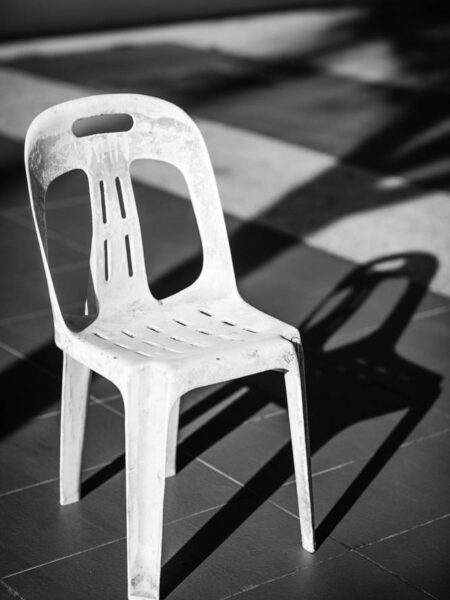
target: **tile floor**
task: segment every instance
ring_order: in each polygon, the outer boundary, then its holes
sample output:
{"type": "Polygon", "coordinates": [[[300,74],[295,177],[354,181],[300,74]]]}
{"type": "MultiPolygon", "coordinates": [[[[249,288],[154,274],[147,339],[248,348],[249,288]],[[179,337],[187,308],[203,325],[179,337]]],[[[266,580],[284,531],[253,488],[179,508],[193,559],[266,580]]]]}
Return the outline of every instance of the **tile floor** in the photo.
{"type": "MultiPolygon", "coordinates": [[[[367,203],[347,194],[351,181],[338,166],[317,181],[249,221],[228,210],[226,217],[240,291],[254,305],[301,328],[305,345],[318,551],[312,556],[300,548],[286,405],[280,376],[270,373],[191,393],[183,399],[180,421],[178,474],[167,482],[163,552],[162,599],[245,600],[424,598],[447,599],[450,593],[448,569],[450,506],[448,457],[450,448],[450,298],[430,290],[442,257],[429,254],[412,231],[409,243],[394,256],[379,254],[366,263],[356,254],[348,260],[305,242],[304,237],[324,224],[375,206],[403,201],[373,193],[367,203]]],[[[98,376],[93,380],[86,441],[82,502],[62,508],[58,503],[59,407],[61,356],[53,344],[51,314],[27,199],[20,139],[0,129],[1,182],[0,231],[0,375],[3,392],[0,431],[0,598],[29,600],[124,599],[126,595],[126,551],[122,401],[116,389],[98,376]]],[[[358,190],[372,190],[380,172],[406,175],[389,129],[393,118],[404,140],[412,140],[416,113],[424,129],[442,127],[443,91],[398,89],[392,81],[377,86],[319,69],[303,60],[297,65],[272,65],[171,43],[148,47],[102,49],[95,52],[18,59],[6,66],[23,74],[106,91],[135,91],[165,96],[201,117],[344,158],[350,167],[360,167],[358,190]],[[414,113],[410,121],[402,117],[407,106],[414,113]]],[[[143,228],[149,282],[160,298],[190,283],[201,266],[201,250],[190,206],[180,195],[136,180],[135,190],[143,228]]],[[[60,301],[68,313],[81,310],[86,287],[90,229],[85,181],[78,173],[55,184],[47,204],[51,260],[60,301]]],[[[419,176],[432,154],[410,153],[414,172],[406,183],[440,189],[448,184],[440,177],[419,176]]],[[[436,146],[436,163],[443,151],[436,146]]]]}

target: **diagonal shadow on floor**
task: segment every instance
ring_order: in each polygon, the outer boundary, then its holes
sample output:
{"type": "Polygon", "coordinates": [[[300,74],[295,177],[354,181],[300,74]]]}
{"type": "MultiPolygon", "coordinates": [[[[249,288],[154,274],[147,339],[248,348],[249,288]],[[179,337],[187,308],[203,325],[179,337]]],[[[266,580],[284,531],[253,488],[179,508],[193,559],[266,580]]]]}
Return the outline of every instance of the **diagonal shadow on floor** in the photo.
{"type": "MultiPolygon", "coordinates": [[[[406,408],[406,414],[383,442],[351,485],[317,528],[317,540],[319,545],[326,539],[421,420],[439,394],[441,376],[396,355],[395,345],[421,300],[436,269],[436,261],[431,255],[411,253],[382,258],[355,269],[336,287],[301,325],[306,351],[307,371],[321,376],[309,378],[308,395],[311,423],[311,448],[312,454],[342,430],[359,421],[406,408]],[[382,282],[390,278],[403,278],[408,282],[403,295],[383,322],[367,336],[357,341],[343,344],[332,350],[325,350],[326,342],[358,309],[382,282]],[[334,307],[317,321],[317,315],[333,302],[334,307]]],[[[291,446],[288,442],[268,461],[222,509],[218,512],[164,565],[162,573],[162,597],[166,597],[294,473],[291,446]]],[[[256,394],[250,394],[230,405],[180,444],[180,468],[261,409],[265,400],[256,394]]],[[[189,412],[184,414],[184,424],[195,416],[189,412]]],[[[212,402],[219,402],[224,391],[211,398],[212,402]]],[[[206,399],[201,405],[206,409],[212,407],[206,399]]],[[[192,410],[198,416],[200,406],[195,406],[192,410]]]]}

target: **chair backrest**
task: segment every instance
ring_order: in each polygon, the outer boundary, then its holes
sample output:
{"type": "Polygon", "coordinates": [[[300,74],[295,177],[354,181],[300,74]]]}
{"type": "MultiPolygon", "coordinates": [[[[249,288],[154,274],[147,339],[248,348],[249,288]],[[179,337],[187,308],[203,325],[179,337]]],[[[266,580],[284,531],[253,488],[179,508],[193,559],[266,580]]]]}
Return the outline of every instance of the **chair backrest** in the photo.
{"type": "Polygon", "coordinates": [[[157,303],[148,288],[140,228],[130,175],[130,165],[136,159],[152,159],[167,162],[178,168],[184,176],[190,194],[203,248],[203,269],[198,279],[191,287],[204,294],[214,296],[234,293],[236,286],[226,229],[214,175],[205,143],[197,126],[184,111],[172,104],[156,98],[132,94],[110,94],[89,97],[66,102],[46,110],[34,119],[28,130],[25,145],[25,161],[32,209],[43,258],[55,323],[64,326],[48,262],[45,211],[45,196],[51,182],[60,175],[75,169],[82,169],[88,176],[93,224],[90,267],[94,289],[100,314],[115,312],[120,306],[152,302],[157,303]],[[133,123],[128,131],[101,133],[79,137],[73,133],[73,124],[97,115],[130,115],[133,123]]]}

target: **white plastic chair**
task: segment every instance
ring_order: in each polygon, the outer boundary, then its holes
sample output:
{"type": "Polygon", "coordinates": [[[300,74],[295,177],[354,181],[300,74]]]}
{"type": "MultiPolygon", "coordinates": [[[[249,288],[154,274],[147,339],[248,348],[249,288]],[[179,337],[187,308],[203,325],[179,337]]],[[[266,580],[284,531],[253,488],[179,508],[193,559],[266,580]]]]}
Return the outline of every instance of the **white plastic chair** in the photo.
{"type": "Polygon", "coordinates": [[[32,123],[26,136],[25,157],[30,197],[49,290],[55,328],[55,341],[64,353],[62,396],[60,486],[60,502],[64,505],[80,500],[80,475],[85,422],[91,370],[111,380],[122,393],[125,408],[128,557],[128,591],[130,600],[138,598],[159,599],[159,592],[165,475],[174,475],[180,397],[191,389],[269,370],[278,370],[285,374],[303,547],[313,553],[314,539],[310,469],[302,354],[298,330],[251,307],[238,295],[223,214],[207,149],[197,126],[180,108],[160,99],[138,95],[118,94],[94,96],[63,103],[41,113],[32,123]],[[203,268],[196,282],[180,292],[161,301],[153,298],[147,283],[140,228],[129,170],[134,159],[162,160],[179,168],[187,181],[203,247],[203,268]],[[93,226],[90,266],[98,313],[93,323],[63,319],[47,258],[45,214],[45,193],[54,178],[73,169],[83,169],[89,181],[93,226]],[[131,130],[76,137],[71,127],[79,119],[119,113],[133,117],[131,130]]]}

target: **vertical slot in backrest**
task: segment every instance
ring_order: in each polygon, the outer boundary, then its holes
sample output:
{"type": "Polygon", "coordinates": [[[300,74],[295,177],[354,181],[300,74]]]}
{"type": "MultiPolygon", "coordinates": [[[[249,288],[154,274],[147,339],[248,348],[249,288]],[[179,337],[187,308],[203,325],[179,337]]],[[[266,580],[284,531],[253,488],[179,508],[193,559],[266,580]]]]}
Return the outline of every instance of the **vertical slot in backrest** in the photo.
{"type": "Polygon", "coordinates": [[[121,182],[119,177],[116,177],[115,180],[116,189],[122,218],[126,218],[126,213],[123,195],[122,187],[121,182]]]}
{"type": "Polygon", "coordinates": [[[108,223],[107,222],[107,211],[106,206],[105,195],[104,184],[102,180],[100,180],[99,185],[100,189],[101,203],[102,219],[104,224],[108,223]]]}
{"type": "Polygon", "coordinates": [[[133,268],[130,243],[129,236],[130,235],[125,235],[125,244],[127,261],[128,269],[129,276],[132,277],[133,275],[133,268]]]}
{"type": "Polygon", "coordinates": [[[109,265],[108,246],[108,242],[106,239],[104,242],[104,267],[105,281],[109,281],[109,274],[110,276],[109,269],[109,265]]]}

